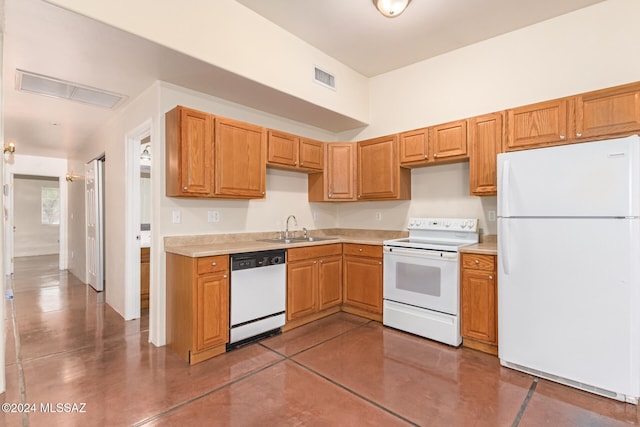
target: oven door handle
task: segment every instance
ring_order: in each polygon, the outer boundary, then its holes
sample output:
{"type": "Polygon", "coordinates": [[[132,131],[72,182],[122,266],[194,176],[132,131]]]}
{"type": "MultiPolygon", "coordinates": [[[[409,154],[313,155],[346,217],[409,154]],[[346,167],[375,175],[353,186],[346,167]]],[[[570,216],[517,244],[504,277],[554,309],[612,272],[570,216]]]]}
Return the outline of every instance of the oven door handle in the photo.
{"type": "Polygon", "coordinates": [[[458,252],[450,252],[434,251],[414,249],[402,248],[396,248],[384,247],[384,253],[391,255],[399,255],[410,256],[418,258],[425,258],[436,259],[446,261],[456,261],[458,258],[458,252]]]}

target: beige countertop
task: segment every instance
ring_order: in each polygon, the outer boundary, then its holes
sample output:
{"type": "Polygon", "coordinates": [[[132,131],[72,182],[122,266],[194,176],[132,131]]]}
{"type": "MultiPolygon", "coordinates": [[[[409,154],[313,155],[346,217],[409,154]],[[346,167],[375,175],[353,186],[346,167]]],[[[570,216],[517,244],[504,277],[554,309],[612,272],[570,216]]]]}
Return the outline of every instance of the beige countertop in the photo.
{"type": "Polygon", "coordinates": [[[482,237],[481,242],[476,244],[461,247],[460,250],[461,253],[472,253],[476,254],[497,255],[497,235],[487,235],[482,237]]]}
{"type": "Polygon", "coordinates": [[[200,257],[269,250],[274,249],[283,249],[341,243],[349,243],[375,245],[382,245],[384,240],[406,237],[409,232],[403,231],[337,229],[327,229],[325,230],[310,230],[309,235],[315,237],[329,237],[333,239],[311,242],[277,243],[258,241],[262,239],[270,239],[276,237],[276,233],[272,232],[266,233],[240,233],[213,235],[181,236],[164,237],[165,252],[191,257],[200,257]]]}

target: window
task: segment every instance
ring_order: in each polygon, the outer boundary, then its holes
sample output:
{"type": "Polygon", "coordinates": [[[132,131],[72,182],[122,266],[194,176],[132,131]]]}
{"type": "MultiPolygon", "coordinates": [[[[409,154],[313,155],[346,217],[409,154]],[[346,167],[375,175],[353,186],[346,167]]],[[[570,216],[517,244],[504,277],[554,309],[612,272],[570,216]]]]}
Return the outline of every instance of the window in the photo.
{"type": "Polygon", "coordinates": [[[60,223],[59,200],[59,188],[55,187],[41,187],[41,202],[42,224],[45,225],[57,225],[60,223]]]}

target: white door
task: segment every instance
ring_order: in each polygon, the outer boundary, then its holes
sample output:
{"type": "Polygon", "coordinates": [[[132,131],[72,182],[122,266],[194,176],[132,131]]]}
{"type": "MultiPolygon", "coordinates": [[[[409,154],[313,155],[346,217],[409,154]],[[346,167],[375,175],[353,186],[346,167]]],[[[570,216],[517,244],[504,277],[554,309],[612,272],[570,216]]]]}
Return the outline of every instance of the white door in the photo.
{"type": "Polygon", "coordinates": [[[86,255],[88,282],[96,291],[104,291],[103,256],[103,230],[102,183],[102,168],[103,162],[99,160],[94,160],[85,165],[85,189],[87,240],[86,251],[86,255]]]}
{"type": "Polygon", "coordinates": [[[640,265],[637,260],[640,255],[640,219],[599,219],[595,218],[563,219],[499,218],[498,290],[499,358],[503,361],[589,385],[631,396],[638,396],[640,377],[640,265]]]}
{"type": "Polygon", "coordinates": [[[508,153],[498,155],[498,217],[640,217],[640,193],[638,186],[640,179],[640,136],[545,148],[508,153]]]}

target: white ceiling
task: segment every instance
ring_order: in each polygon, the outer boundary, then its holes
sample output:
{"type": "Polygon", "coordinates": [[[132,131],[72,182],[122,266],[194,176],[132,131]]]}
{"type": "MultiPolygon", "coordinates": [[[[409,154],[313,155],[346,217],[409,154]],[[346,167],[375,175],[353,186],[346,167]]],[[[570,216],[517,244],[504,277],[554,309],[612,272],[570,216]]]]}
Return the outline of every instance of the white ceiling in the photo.
{"type": "MultiPolygon", "coordinates": [[[[157,80],[162,80],[335,132],[359,127],[361,123],[231,74],[215,67],[108,26],[37,0],[5,0],[5,16],[3,68],[4,124],[5,141],[15,139],[18,153],[57,157],[71,157],[96,129],[108,121],[115,111],[16,91],[14,81],[16,68],[126,95],[130,101],[157,80]]],[[[414,0],[404,14],[394,19],[383,18],[374,8],[370,0],[236,0],[366,76],[371,76],[403,66],[598,2],[603,0],[486,0],[482,2],[465,0],[414,0]]],[[[124,108],[126,101],[116,108],[124,108]]]]}

